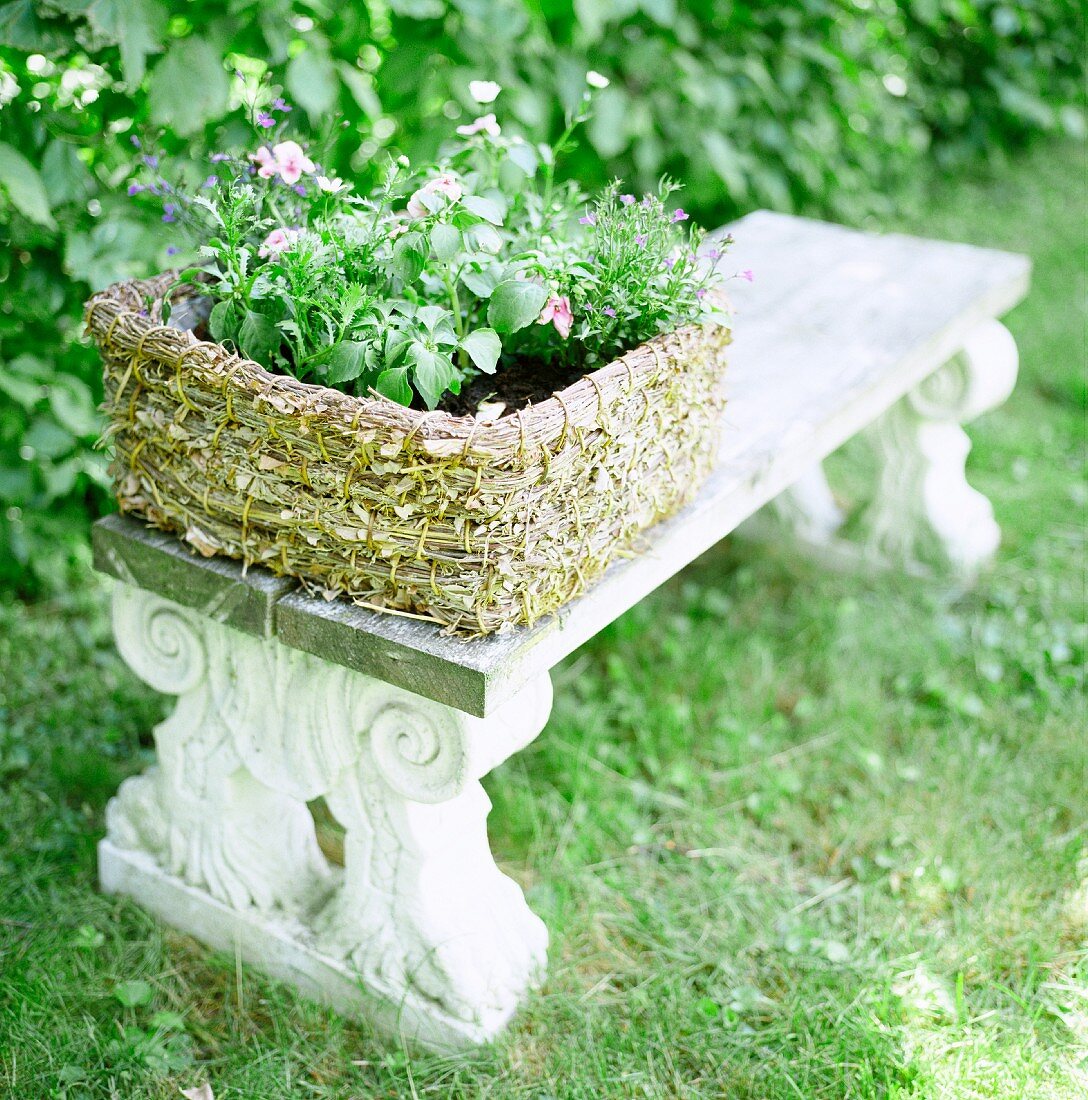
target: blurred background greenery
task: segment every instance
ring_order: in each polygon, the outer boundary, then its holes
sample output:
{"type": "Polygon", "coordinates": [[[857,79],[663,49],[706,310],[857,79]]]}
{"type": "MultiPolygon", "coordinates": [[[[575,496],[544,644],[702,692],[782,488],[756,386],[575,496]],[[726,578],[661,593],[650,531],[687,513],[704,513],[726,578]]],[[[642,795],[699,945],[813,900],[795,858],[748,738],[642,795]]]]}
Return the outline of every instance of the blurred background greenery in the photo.
{"type": "Polygon", "coordinates": [[[135,153],[132,136],[151,137],[170,153],[199,162],[222,140],[243,79],[271,78],[298,107],[294,118],[303,132],[332,143],[331,168],[362,183],[387,149],[427,158],[455,122],[472,113],[468,80],[491,78],[503,84],[504,122],[532,138],[554,137],[593,68],[609,77],[579,151],[563,167],[592,186],[617,175],[646,188],[666,171],[685,183],[685,205],[709,226],[756,207],[811,213],[863,225],[912,205],[923,166],[975,171],[1044,132],[1083,136],[1083,5],[1077,0],[806,0],[772,5],[721,0],[378,0],[338,5],[315,0],[18,0],[0,5],[0,390],[0,586],[26,595],[62,586],[86,555],[87,515],[106,505],[104,461],[91,447],[98,433],[99,371],[94,353],[80,341],[80,306],[93,288],[168,266],[169,231],[153,203],[124,194],[135,153]]]}

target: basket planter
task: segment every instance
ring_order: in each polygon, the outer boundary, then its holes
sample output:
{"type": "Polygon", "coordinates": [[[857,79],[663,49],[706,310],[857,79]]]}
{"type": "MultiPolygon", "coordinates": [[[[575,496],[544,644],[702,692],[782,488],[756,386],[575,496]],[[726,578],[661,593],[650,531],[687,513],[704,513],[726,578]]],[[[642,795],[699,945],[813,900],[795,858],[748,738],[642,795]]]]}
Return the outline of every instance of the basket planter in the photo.
{"type": "Polygon", "coordinates": [[[223,554],[294,577],[329,598],[343,594],[368,607],[422,615],[463,633],[482,634],[535,621],[577,595],[618,555],[631,552],[636,534],[683,506],[710,471],[717,449],[727,328],[689,328],[654,338],[542,402],[490,421],[406,408],[381,397],[361,398],[270,372],[216,343],[199,340],[181,318],[198,314],[195,300],[177,297],[171,326],[161,320],[161,297],[175,280],[172,274],[116,285],[91,298],[85,313],[87,329],[102,354],[117,498],[121,509],[178,534],[204,555],[223,554]]]}

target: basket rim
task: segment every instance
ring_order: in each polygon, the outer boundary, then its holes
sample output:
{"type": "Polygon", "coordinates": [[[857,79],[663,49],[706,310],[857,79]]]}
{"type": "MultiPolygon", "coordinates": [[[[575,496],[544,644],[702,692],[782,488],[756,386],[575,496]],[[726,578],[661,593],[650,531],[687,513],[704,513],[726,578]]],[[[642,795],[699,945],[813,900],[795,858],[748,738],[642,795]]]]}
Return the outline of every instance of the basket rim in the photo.
{"type": "Polygon", "coordinates": [[[455,442],[488,449],[490,444],[505,450],[511,443],[511,431],[524,447],[528,436],[551,435],[550,425],[558,418],[574,428],[595,426],[608,404],[607,397],[622,394],[624,380],[633,385],[639,375],[662,367],[693,342],[730,342],[731,325],[691,324],[656,335],[592,371],[542,401],[507,410],[496,419],[452,414],[439,409],[422,410],[404,406],[372,390],[369,396],[352,395],[332,387],[274,372],[215,341],[197,339],[193,331],[161,322],[161,308],[168,290],[172,303],[199,296],[194,284],[177,284],[181,269],[172,269],[150,278],[118,281],[91,296],[84,305],[84,328],[100,349],[110,345],[120,321],[125,319],[127,339],[115,343],[118,350],[139,354],[152,336],[175,346],[179,357],[204,348],[218,361],[229,367],[228,382],[240,389],[245,381],[258,384],[259,396],[283,395],[326,413],[339,413],[354,425],[378,409],[383,420],[408,435],[424,440],[455,442]]]}

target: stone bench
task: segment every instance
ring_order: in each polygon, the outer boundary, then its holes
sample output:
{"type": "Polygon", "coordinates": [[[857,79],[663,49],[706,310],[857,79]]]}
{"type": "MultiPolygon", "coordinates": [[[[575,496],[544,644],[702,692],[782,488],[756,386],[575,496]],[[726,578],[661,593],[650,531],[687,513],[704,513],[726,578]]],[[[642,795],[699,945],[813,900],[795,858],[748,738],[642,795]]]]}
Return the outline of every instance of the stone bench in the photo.
{"type": "Polygon", "coordinates": [[[683,513],[661,524],[580,599],[534,627],[471,641],[446,636],[426,621],[308,597],[294,582],[224,560],[198,558],[175,538],[116,515],[100,521],[94,530],[95,566],[115,578],[114,629],[122,656],[151,687],[179,698],[175,710],[155,731],[158,766],[126,781],[109,805],[98,865],[104,890],[130,895],[166,921],[333,1004],[434,1049],[452,1049],[487,1041],[504,1026],[546,967],[547,931],[489,854],[482,776],[541,733],[551,708],[550,668],[768,503],[800,544],[856,562],[949,568],[969,577],[992,556],[999,539],[990,504],[964,480],[968,441],[960,424],[1006,399],[1016,378],[1017,349],[997,318],[1024,296],[1030,275],[1026,258],[967,246],[858,232],[787,216],[758,212],[733,225],[737,269],[752,267],[756,280],[734,292],[737,337],[728,368],[730,393],[720,465],[683,513]],[[880,463],[861,538],[849,544],[837,534],[842,518],[822,473],[821,460],[865,429],[880,463]],[[320,797],[344,830],[344,867],[331,866],[318,847],[309,803],[320,797]]]}

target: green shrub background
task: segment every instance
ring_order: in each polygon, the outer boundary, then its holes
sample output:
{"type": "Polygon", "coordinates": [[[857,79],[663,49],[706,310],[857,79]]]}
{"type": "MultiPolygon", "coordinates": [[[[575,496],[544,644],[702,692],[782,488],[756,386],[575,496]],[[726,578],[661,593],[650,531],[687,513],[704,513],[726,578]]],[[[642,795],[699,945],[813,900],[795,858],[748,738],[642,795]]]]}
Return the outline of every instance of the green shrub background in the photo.
{"type": "Polygon", "coordinates": [[[0,6],[0,586],[30,593],[60,582],[86,547],[86,517],[106,502],[103,458],[91,448],[100,428],[97,357],[80,340],[80,305],[92,289],[168,266],[169,231],[154,204],[124,195],[134,154],[130,136],[156,137],[167,151],[199,161],[221,141],[241,73],[254,80],[267,70],[296,106],[296,124],[333,145],[332,169],[362,180],[387,148],[426,158],[453,125],[474,113],[466,88],[470,78],[495,78],[506,88],[499,102],[504,121],[534,138],[555,137],[564,112],[581,94],[587,69],[598,69],[613,81],[600,96],[582,148],[563,167],[592,186],[618,175],[643,188],[667,172],[686,183],[685,205],[709,226],[756,207],[810,213],[862,224],[932,169],[974,171],[1041,132],[1061,130],[1082,137],[1084,6],[1077,0],[907,0],[818,0],[770,5],[709,0],[377,0],[335,4],[321,0],[17,0],[0,6]]]}

